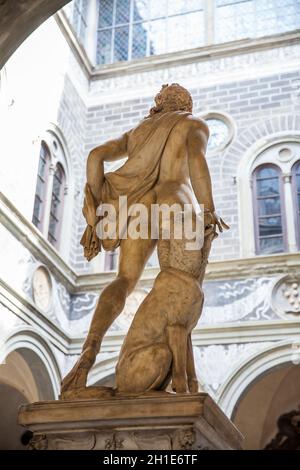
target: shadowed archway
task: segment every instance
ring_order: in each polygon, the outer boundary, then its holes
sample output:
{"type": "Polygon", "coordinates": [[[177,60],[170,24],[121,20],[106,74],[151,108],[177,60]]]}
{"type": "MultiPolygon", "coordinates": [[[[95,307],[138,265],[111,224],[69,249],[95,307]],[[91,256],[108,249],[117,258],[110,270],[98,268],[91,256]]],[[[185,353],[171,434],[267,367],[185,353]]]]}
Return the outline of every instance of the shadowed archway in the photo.
{"type": "Polygon", "coordinates": [[[21,43],[41,24],[58,10],[71,1],[69,0],[0,0],[0,69],[21,43]]]}

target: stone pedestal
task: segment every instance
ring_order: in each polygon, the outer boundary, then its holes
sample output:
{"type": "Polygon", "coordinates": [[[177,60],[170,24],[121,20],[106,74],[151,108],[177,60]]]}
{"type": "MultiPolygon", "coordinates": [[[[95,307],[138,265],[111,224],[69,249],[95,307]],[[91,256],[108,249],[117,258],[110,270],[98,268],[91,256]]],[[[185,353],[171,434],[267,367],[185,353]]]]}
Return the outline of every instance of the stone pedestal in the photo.
{"type": "Polygon", "coordinates": [[[139,397],[117,397],[105,399],[95,399],[71,401],[59,401],[39,402],[21,407],[19,414],[19,423],[33,432],[33,437],[29,445],[31,449],[59,449],[69,450],[73,449],[90,450],[173,450],[190,449],[195,450],[238,449],[242,448],[243,437],[214,401],[205,393],[190,395],[173,395],[165,393],[158,393],[154,395],[139,397]]]}

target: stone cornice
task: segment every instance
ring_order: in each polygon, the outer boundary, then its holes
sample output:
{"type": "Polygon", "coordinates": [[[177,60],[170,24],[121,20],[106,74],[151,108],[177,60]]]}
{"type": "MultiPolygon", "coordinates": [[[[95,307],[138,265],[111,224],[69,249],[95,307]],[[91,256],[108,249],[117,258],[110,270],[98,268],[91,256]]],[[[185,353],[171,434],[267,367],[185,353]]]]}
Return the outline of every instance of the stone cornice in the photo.
{"type": "MultiPolygon", "coordinates": [[[[300,340],[300,319],[296,320],[277,320],[255,321],[236,323],[221,323],[210,325],[202,325],[198,326],[194,329],[192,334],[194,346],[204,346],[220,344],[233,344],[252,343],[284,340],[287,336],[296,340],[300,340]]],[[[102,344],[101,350],[103,353],[108,352],[119,351],[124,339],[126,332],[109,332],[106,334],[102,344]]],[[[76,348],[73,348],[73,353],[76,354],[76,348]]]]}
{"type": "MultiPolygon", "coordinates": [[[[115,272],[107,272],[87,274],[81,274],[75,271],[70,265],[36,228],[32,223],[27,220],[5,196],[0,191],[0,221],[9,231],[18,240],[38,259],[48,267],[62,284],[72,293],[78,292],[97,291],[102,290],[115,276],[115,272]]],[[[253,257],[240,259],[232,259],[221,261],[211,261],[208,265],[205,279],[208,281],[239,279],[247,277],[257,277],[271,275],[298,273],[300,272],[300,252],[295,253],[283,253],[266,256],[261,255],[253,257]]],[[[147,268],[143,274],[138,286],[140,288],[147,287],[151,287],[154,279],[158,273],[158,268],[147,268]]]]}
{"type": "Polygon", "coordinates": [[[300,43],[300,29],[289,33],[280,34],[254,39],[246,39],[196,48],[177,52],[148,57],[141,60],[104,65],[93,68],[92,75],[92,79],[99,79],[108,78],[121,75],[126,75],[143,72],[151,71],[155,69],[178,66],[195,62],[199,62],[252,52],[280,47],[297,43],[300,43]]]}
{"type": "Polygon", "coordinates": [[[0,304],[7,308],[26,324],[34,327],[42,336],[48,340],[59,350],[65,354],[69,353],[70,339],[68,335],[60,326],[55,324],[28,299],[23,293],[18,291],[7,284],[7,283],[0,279],[0,304]]]}
{"type": "Polygon", "coordinates": [[[64,11],[60,9],[54,16],[54,17],[64,36],[67,42],[78,61],[83,71],[88,79],[90,79],[94,72],[94,68],[90,61],[84,48],[79,42],[70,24],[64,11]]]}
{"type": "MultiPolygon", "coordinates": [[[[221,323],[209,325],[200,325],[195,328],[193,332],[193,342],[194,346],[203,346],[223,344],[232,344],[253,343],[284,340],[287,336],[291,338],[295,338],[295,341],[300,341],[300,319],[293,320],[281,320],[249,321],[237,323],[221,323]]],[[[58,349],[65,354],[72,355],[76,355],[80,354],[81,349],[84,337],[75,337],[71,335],[49,319],[22,293],[12,288],[4,282],[0,280],[0,303],[11,311],[26,324],[33,326],[58,349]]],[[[115,353],[119,351],[123,342],[126,332],[124,331],[106,333],[101,350],[104,353],[115,353]]],[[[111,359],[105,359],[107,368],[111,359]]],[[[117,355],[112,355],[113,360],[116,361],[117,355]]],[[[100,354],[99,360],[102,361],[100,354]]]]}
{"type": "Polygon", "coordinates": [[[29,249],[32,254],[49,267],[61,282],[72,292],[75,288],[78,275],[60,255],[57,251],[39,231],[31,222],[26,219],[6,197],[1,191],[0,194],[0,223],[7,228],[9,232],[27,248],[29,249]]]}
{"type": "Polygon", "coordinates": [[[84,48],[80,45],[64,12],[60,11],[55,14],[55,18],[60,28],[68,43],[87,76],[91,80],[99,80],[113,77],[122,76],[182,65],[230,56],[235,56],[247,53],[261,51],[285,46],[300,43],[300,29],[292,32],[283,33],[254,39],[249,38],[241,40],[195,48],[187,50],[153,56],[127,62],[123,62],[98,66],[93,66],[84,48]]]}

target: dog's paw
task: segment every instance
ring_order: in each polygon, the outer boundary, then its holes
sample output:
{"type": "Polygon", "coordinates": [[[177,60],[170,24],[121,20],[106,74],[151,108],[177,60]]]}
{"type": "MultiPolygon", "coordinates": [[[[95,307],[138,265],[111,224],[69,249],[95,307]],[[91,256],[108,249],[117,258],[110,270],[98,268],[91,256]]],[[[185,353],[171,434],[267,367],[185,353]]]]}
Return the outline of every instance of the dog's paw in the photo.
{"type": "Polygon", "coordinates": [[[172,379],[172,390],[177,393],[188,393],[188,390],[187,383],[185,379],[185,378],[173,376],[172,379]]]}
{"type": "Polygon", "coordinates": [[[194,379],[189,379],[188,381],[188,385],[190,393],[198,393],[198,383],[197,379],[193,378],[194,379]]]}

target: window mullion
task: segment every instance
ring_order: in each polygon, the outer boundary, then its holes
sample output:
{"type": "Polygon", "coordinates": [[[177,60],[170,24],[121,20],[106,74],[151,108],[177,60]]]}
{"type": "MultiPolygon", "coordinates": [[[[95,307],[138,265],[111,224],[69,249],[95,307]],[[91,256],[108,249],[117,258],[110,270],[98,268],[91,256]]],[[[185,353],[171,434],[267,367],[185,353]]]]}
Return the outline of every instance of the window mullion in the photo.
{"type": "Polygon", "coordinates": [[[286,224],[286,234],[288,249],[290,252],[294,252],[298,251],[296,233],[294,219],[294,211],[289,209],[293,206],[293,198],[292,177],[293,176],[289,173],[282,175],[283,183],[283,193],[285,212],[284,212],[286,224]]]}
{"type": "Polygon", "coordinates": [[[133,25],[134,7],[134,0],[131,0],[130,5],[129,25],[128,47],[128,60],[131,60],[132,56],[133,29],[133,25]]]}
{"type": "Polygon", "coordinates": [[[115,62],[114,61],[114,45],[115,35],[115,31],[116,9],[116,1],[118,0],[114,0],[113,9],[112,27],[111,44],[111,63],[115,62]]]}
{"type": "Polygon", "coordinates": [[[216,1],[218,0],[205,0],[204,3],[204,18],[205,32],[205,36],[204,41],[205,45],[210,45],[215,43],[215,27],[216,5],[216,1]]]}

